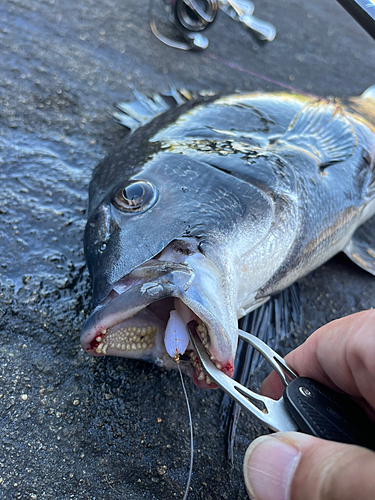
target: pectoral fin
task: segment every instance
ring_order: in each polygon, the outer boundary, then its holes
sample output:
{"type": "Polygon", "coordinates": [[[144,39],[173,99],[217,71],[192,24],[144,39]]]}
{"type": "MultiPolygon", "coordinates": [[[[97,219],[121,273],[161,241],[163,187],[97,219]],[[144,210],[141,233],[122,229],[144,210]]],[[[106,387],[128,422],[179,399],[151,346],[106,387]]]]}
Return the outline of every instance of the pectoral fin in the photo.
{"type": "Polygon", "coordinates": [[[354,234],[349,243],[344,250],[344,253],[354,262],[363,269],[367,271],[375,276],[375,216],[372,219],[358,229],[354,234]]]}
{"type": "Polygon", "coordinates": [[[371,100],[375,102],[375,85],[373,85],[364,91],[360,97],[363,99],[367,99],[371,100]]]}
{"type": "Polygon", "coordinates": [[[280,140],[304,149],[317,158],[320,167],[323,168],[334,162],[344,161],[351,156],[356,145],[356,138],[355,133],[350,123],[340,111],[340,108],[334,104],[326,101],[320,101],[315,103],[304,106],[297,114],[280,140]]]}

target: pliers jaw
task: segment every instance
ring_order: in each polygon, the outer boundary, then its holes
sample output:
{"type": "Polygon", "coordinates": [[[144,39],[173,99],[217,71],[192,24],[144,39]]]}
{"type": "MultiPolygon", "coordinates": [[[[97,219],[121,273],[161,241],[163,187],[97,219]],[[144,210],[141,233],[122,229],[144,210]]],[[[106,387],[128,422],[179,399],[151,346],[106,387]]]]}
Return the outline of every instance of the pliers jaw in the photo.
{"type": "MultiPolygon", "coordinates": [[[[246,410],[256,417],[258,420],[274,431],[298,431],[298,426],[287,410],[283,398],[276,400],[263,396],[253,391],[234,380],[225,374],[212,363],[209,357],[196,333],[191,332],[191,340],[195,349],[198,358],[203,370],[210,379],[230,396],[246,410]]],[[[239,329],[238,333],[240,338],[251,345],[269,362],[272,367],[278,374],[285,388],[291,380],[295,379],[297,375],[276,352],[258,338],[239,329]]]]}

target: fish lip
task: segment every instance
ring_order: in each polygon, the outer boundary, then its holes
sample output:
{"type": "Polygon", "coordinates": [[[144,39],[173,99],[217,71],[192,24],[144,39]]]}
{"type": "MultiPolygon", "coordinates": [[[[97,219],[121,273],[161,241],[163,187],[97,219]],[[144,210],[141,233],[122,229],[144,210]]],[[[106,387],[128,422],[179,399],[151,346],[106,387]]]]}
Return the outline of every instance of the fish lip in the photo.
{"type": "MultiPolygon", "coordinates": [[[[166,298],[179,298],[196,315],[200,318],[204,315],[204,323],[210,333],[222,327],[214,315],[200,304],[198,300],[187,296],[187,292],[194,278],[195,273],[191,267],[184,263],[180,264],[162,261],[149,262],[137,269],[131,274],[133,278],[146,280],[137,283],[127,289],[122,293],[108,302],[97,306],[91,315],[84,323],[81,335],[81,343],[83,350],[94,356],[101,356],[105,354],[96,352],[93,342],[104,331],[136,315],[152,304],[166,298]],[[159,273],[158,278],[154,277],[159,273]]],[[[198,387],[206,389],[213,389],[217,387],[214,383],[207,384],[206,379],[198,380],[199,371],[190,364],[184,369],[198,387]]],[[[223,367],[222,371],[229,376],[233,376],[233,360],[228,356],[224,362],[219,357],[214,356],[223,367]]],[[[168,363],[159,362],[167,369],[175,366],[175,362],[168,356],[168,363]]],[[[158,349],[162,344],[162,349],[166,352],[164,346],[164,336],[158,343],[158,349]]],[[[207,351],[211,356],[213,351],[207,351]]]]}
{"type": "Polygon", "coordinates": [[[101,354],[96,353],[91,344],[92,342],[100,333],[108,328],[134,316],[142,310],[154,303],[165,298],[176,296],[180,287],[182,292],[186,291],[194,278],[194,272],[192,268],[186,264],[178,264],[169,262],[157,261],[149,261],[149,262],[133,271],[128,276],[140,281],[139,282],[108,302],[97,306],[88,319],[84,322],[81,334],[81,343],[83,350],[95,356],[100,356],[101,354]]]}

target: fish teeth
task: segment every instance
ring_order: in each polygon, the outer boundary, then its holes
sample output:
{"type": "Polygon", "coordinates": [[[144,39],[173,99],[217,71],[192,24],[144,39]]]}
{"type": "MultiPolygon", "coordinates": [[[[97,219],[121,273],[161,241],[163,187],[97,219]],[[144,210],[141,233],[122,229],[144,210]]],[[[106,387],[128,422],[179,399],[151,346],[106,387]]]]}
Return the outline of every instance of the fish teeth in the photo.
{"type": "MultiPolygon", "coordinates": [[[[209,349],[209,340],[208,331],[206,325],[198,319],[198,325],[196,329],[199,335],[201,342],[210,358],[210,360],[216,365],[217,369],[222,370],[222,366],[217,360],[214,355],[210,354],[209,349]]],[[[204,375],[198,359],[195,353],[190,355],[191,364],[199,371],[198,380],[203,381],[205,377],[205,381],[207,385],[211,385],[212,381],[209,377],[204,375]]]]}
{"type": "Polygon", "coordinates": [[[123,326],[114,330],[107,329],[102,331],[95,339],[98,345],[94,350],[97,354],[106,354],[108,348],[126,352],[131,351],[144,351],[153,348],[155,345],[155,340],[154,338],[158,327],[150,325],[138,326],[123,326]]]}

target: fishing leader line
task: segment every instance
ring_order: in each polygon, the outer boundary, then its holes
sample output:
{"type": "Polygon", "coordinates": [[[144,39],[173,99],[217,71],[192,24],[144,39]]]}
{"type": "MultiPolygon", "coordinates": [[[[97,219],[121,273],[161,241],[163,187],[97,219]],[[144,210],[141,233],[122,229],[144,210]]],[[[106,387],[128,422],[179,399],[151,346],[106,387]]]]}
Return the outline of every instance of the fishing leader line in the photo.
{"type": "Polygon", "coordinates": [[[186,500],[188,496],[192,475],[193,463],[194,449],[193,428],[191,412],[187,393],[182,373],[180,366],[180,362],[179,358],[175,359],[179,373],[184,394],[189,417],[190,437],[190,464],[188,477],[184,494],[182,500],[186,500]]]}

